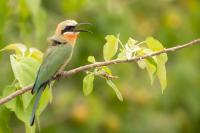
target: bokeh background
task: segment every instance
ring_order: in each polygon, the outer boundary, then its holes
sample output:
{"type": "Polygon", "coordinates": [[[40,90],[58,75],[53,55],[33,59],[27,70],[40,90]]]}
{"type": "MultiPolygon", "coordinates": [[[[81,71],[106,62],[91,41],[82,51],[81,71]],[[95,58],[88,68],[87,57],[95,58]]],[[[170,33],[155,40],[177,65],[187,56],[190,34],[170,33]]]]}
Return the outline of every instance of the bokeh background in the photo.
{"type": "MultiPolygon", "coordinates": [[[[46,109],[41,116],[41,133],[64,133],[68,132],[73,133],[80,132],[85,133],[94,132],[105,133],[107,132],[112,133],[116,132],[123,133],[141,133],[145,132],[152,133],[182,133],[200,132],[200,53],[200,49],[196,46],[168,54],[169,58],[167,65],[167,72],[168,86],[164,94],[161,94],[161,90],[158,82],[151,86],[146,70],[140,70],[135,63],[123,64],[112,66],[113,74],[121,77],[114,81],[120,90],[124,98],[123,102],[119,101],[110,87],[100,78],[95,78],[94,91],[91,95],[85,97],[82,92],[82,85],[83,73],[77,74],[69,78],[58,81],[53,88],[53,102],[46,109]]],[[[87,64],[87,56],[94,55],[98,61],[103,60],[102,53],[105,41],[104,37],[109,34],[120,35],[120,39],[125,43],[129,37],[142,41],[148,36],[153,36],[164,44],[165,47],[170,47],[190,41],[196,38],[200,37],[200,0],[50,0],[0,0],[0,48],[1,48],[11,43],[20,42],[25,44],[29,47],[35,47],[43,51],[47,48],[47,37],[53,34],[56,27],[57,23],[66,19],[74,19],[80,22],[89,22],[94,25],[90,28],[94,34],[81,34],[72,60],[67,68],[68,69],[87,64]]],[[[6,85],[12,83],[13,75],[9,61],[9,53],[0,53],[0,94],[6,85]]],[[[15,133],[24,132],[24,125],[13,114],[9,123],[15,133]]]]}

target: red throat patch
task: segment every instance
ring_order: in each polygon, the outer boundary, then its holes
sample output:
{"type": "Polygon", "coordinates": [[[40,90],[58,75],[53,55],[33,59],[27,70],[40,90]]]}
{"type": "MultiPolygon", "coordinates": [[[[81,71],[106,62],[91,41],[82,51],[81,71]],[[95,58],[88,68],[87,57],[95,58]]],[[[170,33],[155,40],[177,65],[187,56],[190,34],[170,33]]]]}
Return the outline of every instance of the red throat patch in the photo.
{"type": "Polygon", "coordinates": [[[74,45],[75,45],[76,40],[78,36],[78,34],[74,33],[76,34],[64,34],[63,37],[65,40],[69,42],[69,44],[74,45]]]}
{"type": "Polygon", "coordinates": [[[66,40],[70,40],[71,41],[76,40],[76,39],[78,35],[76,34],[65,34],[64,37],[66,40]]]}

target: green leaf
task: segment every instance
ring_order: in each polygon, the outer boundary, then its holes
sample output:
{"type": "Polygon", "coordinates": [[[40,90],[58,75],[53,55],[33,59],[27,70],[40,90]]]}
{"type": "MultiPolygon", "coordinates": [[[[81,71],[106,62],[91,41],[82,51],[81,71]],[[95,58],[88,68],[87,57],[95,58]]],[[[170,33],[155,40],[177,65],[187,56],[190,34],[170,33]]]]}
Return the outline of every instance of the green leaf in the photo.
{"type": "Polygon", "coordinates": [[[93,63],[97,62],[95,61],[95,57],[93,56],[89,56],[88,58],[88,62],[93,63]]]}
{"type": "Polygon", "coordinates": [[[15,113],[18,119],[19,119],[24,122],[28,122],[26,114],[24,111],[23,100],[22,101],[22,96],[18,96],[17,98],[16,96],[16,106],[15,113]]]}
{"type": "MultiPolygon", "coordinates": [[[[156,73],[160,82],[162,91],[162,94],[167,85],[166,72],[166,70],[165,65],[168,59],[167,55],[168,54],[164,53],[163,54],[156,56],[157,60],[157,73],[156,73]]],[[[146,40],[147,45],[151,50],[156,51],[163,50],[164,48],[162,44],[160,44],[162,43],[152,37],[148,37],[146,40]]]]}
{"type": "Polygon", "coordinates": [[[35,48],[30,48],[29,51],[29,55],[28,56],[33,58],[40,62],[42,62],[43,57],[43,53],[39,50],[35,48]]]}
{"type": "Polygon", "coordinates": [[[8,125],[10,117],[10,111],[8,109],[7,110],[5,106],[1,105],[0,108],[0,133],[10,133],[13,131],[11,129],[8,125]]]}
{"type": "Polygon", "coordinates": [[[165,49],[164,48],[161,42],[160,42],[152,37],[148,37],[147,39],[146,37],[146,43],[149,48],[154,51],[157,51],[165,49]]]}
{"type": "Polygon", "coordinates": [[[148,74],[150,78],[151,84],[152,85],[154,81],[157,69],[157,64],[153,63],[152,62],[151,58],[147,59],[145,59],[146,67],[148,74]]]}
{"type": "Polygon", "coordinates": [[[162,92],[163,94],[165,87],[166,89],[167,84],[166,73],[166,69],[165,65],[167,60],[165,55],[165,57],[161,56],[163,55],[158,55],[160,56],[157,56],[157,75],[161,85],[162,92]]]}
{"type": "Polygon", "coordinates": [[[33,83],[35,79],[36,75],[40,65],[40,63],[36,60],[30,57],[24,57],[15,55],[11,55],[10,57],[12,69],[14,73],[15,78],[16,78],[18,82],[19,80],[20,87],[24,87],[33,83]]]}
{"type": "Polygon", "coordinates": [[[109,60],[117,53],[118,47],[119,38],[117,38],[113,35],[107,35],[105,38],[107,41],[103,48],[103,52],[104,58],[106,61],[109,60]]]}
{"type": "Polygon", "coordinates": [[[152,59],[150,58],[148,59],[141,60],[137,62],[139,67],[142,69],[145,69],[145,67],[147,71],[150,78],[151,84],[152,85],[154,81],[157,69],[157,64],[153,63],[152,64],[152,59]]]}
{"type": "Polygon", "coordinates": [[[10,50],[14,50],[17,55],[25,55],[26,49],[27,49],[26,46],[20,43],[16,43],[8,45],[7,46],[0,50],[1,53],[1,51],[10,50]]]}
{"type": "MultiPolygon", "coordinates": [[[[150,78],[151,84],[153,84],[155,77],[157,69],[157,59],[154,55],[154,57],[146,58],[147,59],[140,60],[137,62],[140,68],[142,69],[146,68],[149,76],[150,78]]],[[[152,54],[150,53],[154,52],[150,49],[146,48],[142,48],[141,50],[136,53],[140,56],[143,56],[148,54],[152,54]]]]}
{"type": "Polygon", "coordinates": [[[144,60],[140,60],[137,62],[138,66],[142,69],[145,69],[146,68],[146,64],[144,60]]]}
{"type": "Polygon", "coordinates": [[[91,73],[87,75],[86,75],[83,80],[83,89],[84,95],[88,96],[86,95],[88,95],[92,92],[93,88],[94,75],[91,73]]]}
{"type": "Polygon", "coordinates": [[[107,84],[115,91],[116,95],[120,101],[123,101],[123,98],[120,92],[115,84],[110,80],[106,80],[107,84]]]}
{"type": "MultiPolygon", "coordinates": [[[[30,48],[28,52],[26,51],[26,47],[23,45],[14,44],[8,46],[1,50],[15,50],[17,54],[14,54],[10,55],[11,66],[16,80],[11,86],[8,86],[5,90],[4,88],[3,94],[4,96],[9,94],[15,91],[16,89],[25,87],[26,86],[31,84],[35,81],[36,75],[42,60],[42,56],[43,56],[42,52],[34,48],[30,48]]],[[[31,93],[26,93],[22,95],[17,97],[9,102],[5,104],[5,106],[15,112],[17,118],[25,123],[26,132],[30,132],[31,133],[35,132],[35,126],[31,127],[29,122],[32,111],[33,106],[35,99],[31,93]]],[[[37,110],[37,119],[41,113],[46,107],[49,102],[52,98],[52,94],[51,89],[48,88],[50,87],[46,87],[46,88],[41,97],[41,98],[38,109],[37,110]]]]}
{"type": "MultiPolygon", "coordinates": [[[[14,55],[11,55],[10,58],[11,62],[11,66],[14,73],[14,75],[17,80],[18,81],[21,88],[25,87],[25,86],[33,84],[33,83],[35,80],[36,75],[39,68],[40,63],[36,60],[30,57],[26,57],[14,55]]],[[[26,94],[22,95],[24,107],[26,108],[30,102],[30,97],[32,97],[31,93],[24,93],[26,94]]]]}
{"type": "MultiPolygon", "coordinates": [[[[16,89],[15,85],[12,85],[5,87],[3,91],[3,97],[7,96],[12,93],[16,91],[17,87],[16,89]]],[[[12,111],[15,111],[16,105],[16,99],[15,98],[11,100],[4,104],[4,106],[5,106],[12,111]]]]}

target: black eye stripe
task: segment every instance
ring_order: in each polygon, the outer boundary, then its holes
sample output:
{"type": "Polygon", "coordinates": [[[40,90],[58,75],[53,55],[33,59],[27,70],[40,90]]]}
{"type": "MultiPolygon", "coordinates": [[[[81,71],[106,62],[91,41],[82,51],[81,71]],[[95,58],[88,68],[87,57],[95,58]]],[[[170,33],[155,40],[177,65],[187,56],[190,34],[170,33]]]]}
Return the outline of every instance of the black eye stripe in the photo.
{"type": "Polygon", "coordinates": [[[75,28],[75,26],[67,26],[61,31],[61,35],[62,34],[68,31],[73,31],[75,28]]]}

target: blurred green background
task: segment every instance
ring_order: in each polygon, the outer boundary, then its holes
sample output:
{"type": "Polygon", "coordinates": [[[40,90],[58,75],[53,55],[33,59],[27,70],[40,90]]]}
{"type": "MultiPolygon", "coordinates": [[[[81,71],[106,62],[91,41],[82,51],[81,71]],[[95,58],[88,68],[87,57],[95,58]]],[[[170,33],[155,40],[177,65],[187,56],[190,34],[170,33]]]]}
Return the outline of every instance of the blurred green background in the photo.
{"type": "MultiPolygon", "coordinates": [[[[94,132],[104,133],[107,132],[112,133],[117,132],[122,133],[141,133],[145,132],[152,133],[180,133],[200,132],[200,54],[198,45],[180,51],[168,54],[169,58],[167,65],[167,72],[168,86],[162,96],[158,81],[152,87],[146,71],[140,70],[135,63],[123,64],[111,66],[114,74],[119,76],[120,78],[114,81],[122,93],[124,99],[124,103],[119,101],[110,87],[106,85],[104,80],[97,78],[95,79],[94,92],[86,98],[82,92],[82,83],[83,73],[77,74],[69,78],[58,81],[55,85],[53,89],[54,98],[52,104],[49,105],[41,116],[41,133],[64,133],[68,132],[72,133],[81,132],[85,133],[94,132]]],[[[142,41],[148,36],[153,36],[164,44],[165,47],[170,47],[190,41],[196,38],[200,37],[200,0],[53,0],[0,0],[0,49],[10,43],[20,42],[25,44],[29,47],[35,47],[43,51],[47,48],[47,37],[52,35],[56,27],[57,23],[66,19],[74,19],[80,22],[89,22],[94,25],[90,28],[94,34],[82,34],[78,40],[74,55],[67,69],[87,64],[87,56],[94,55],[98,61],[103,61],[102,52],[105,41],[104,37],[108,34],[112,34],[116,35],[120,32],[120,39],[125,43],[129,37],[142,41]]],[[[9,53],[0,53],[0,94],[4,87],[12,82],[13,75],[9,61],[9,53]]],[[[15,133],[24,132],[24,125],[13,114],[9,123],[15,133]]]]}

